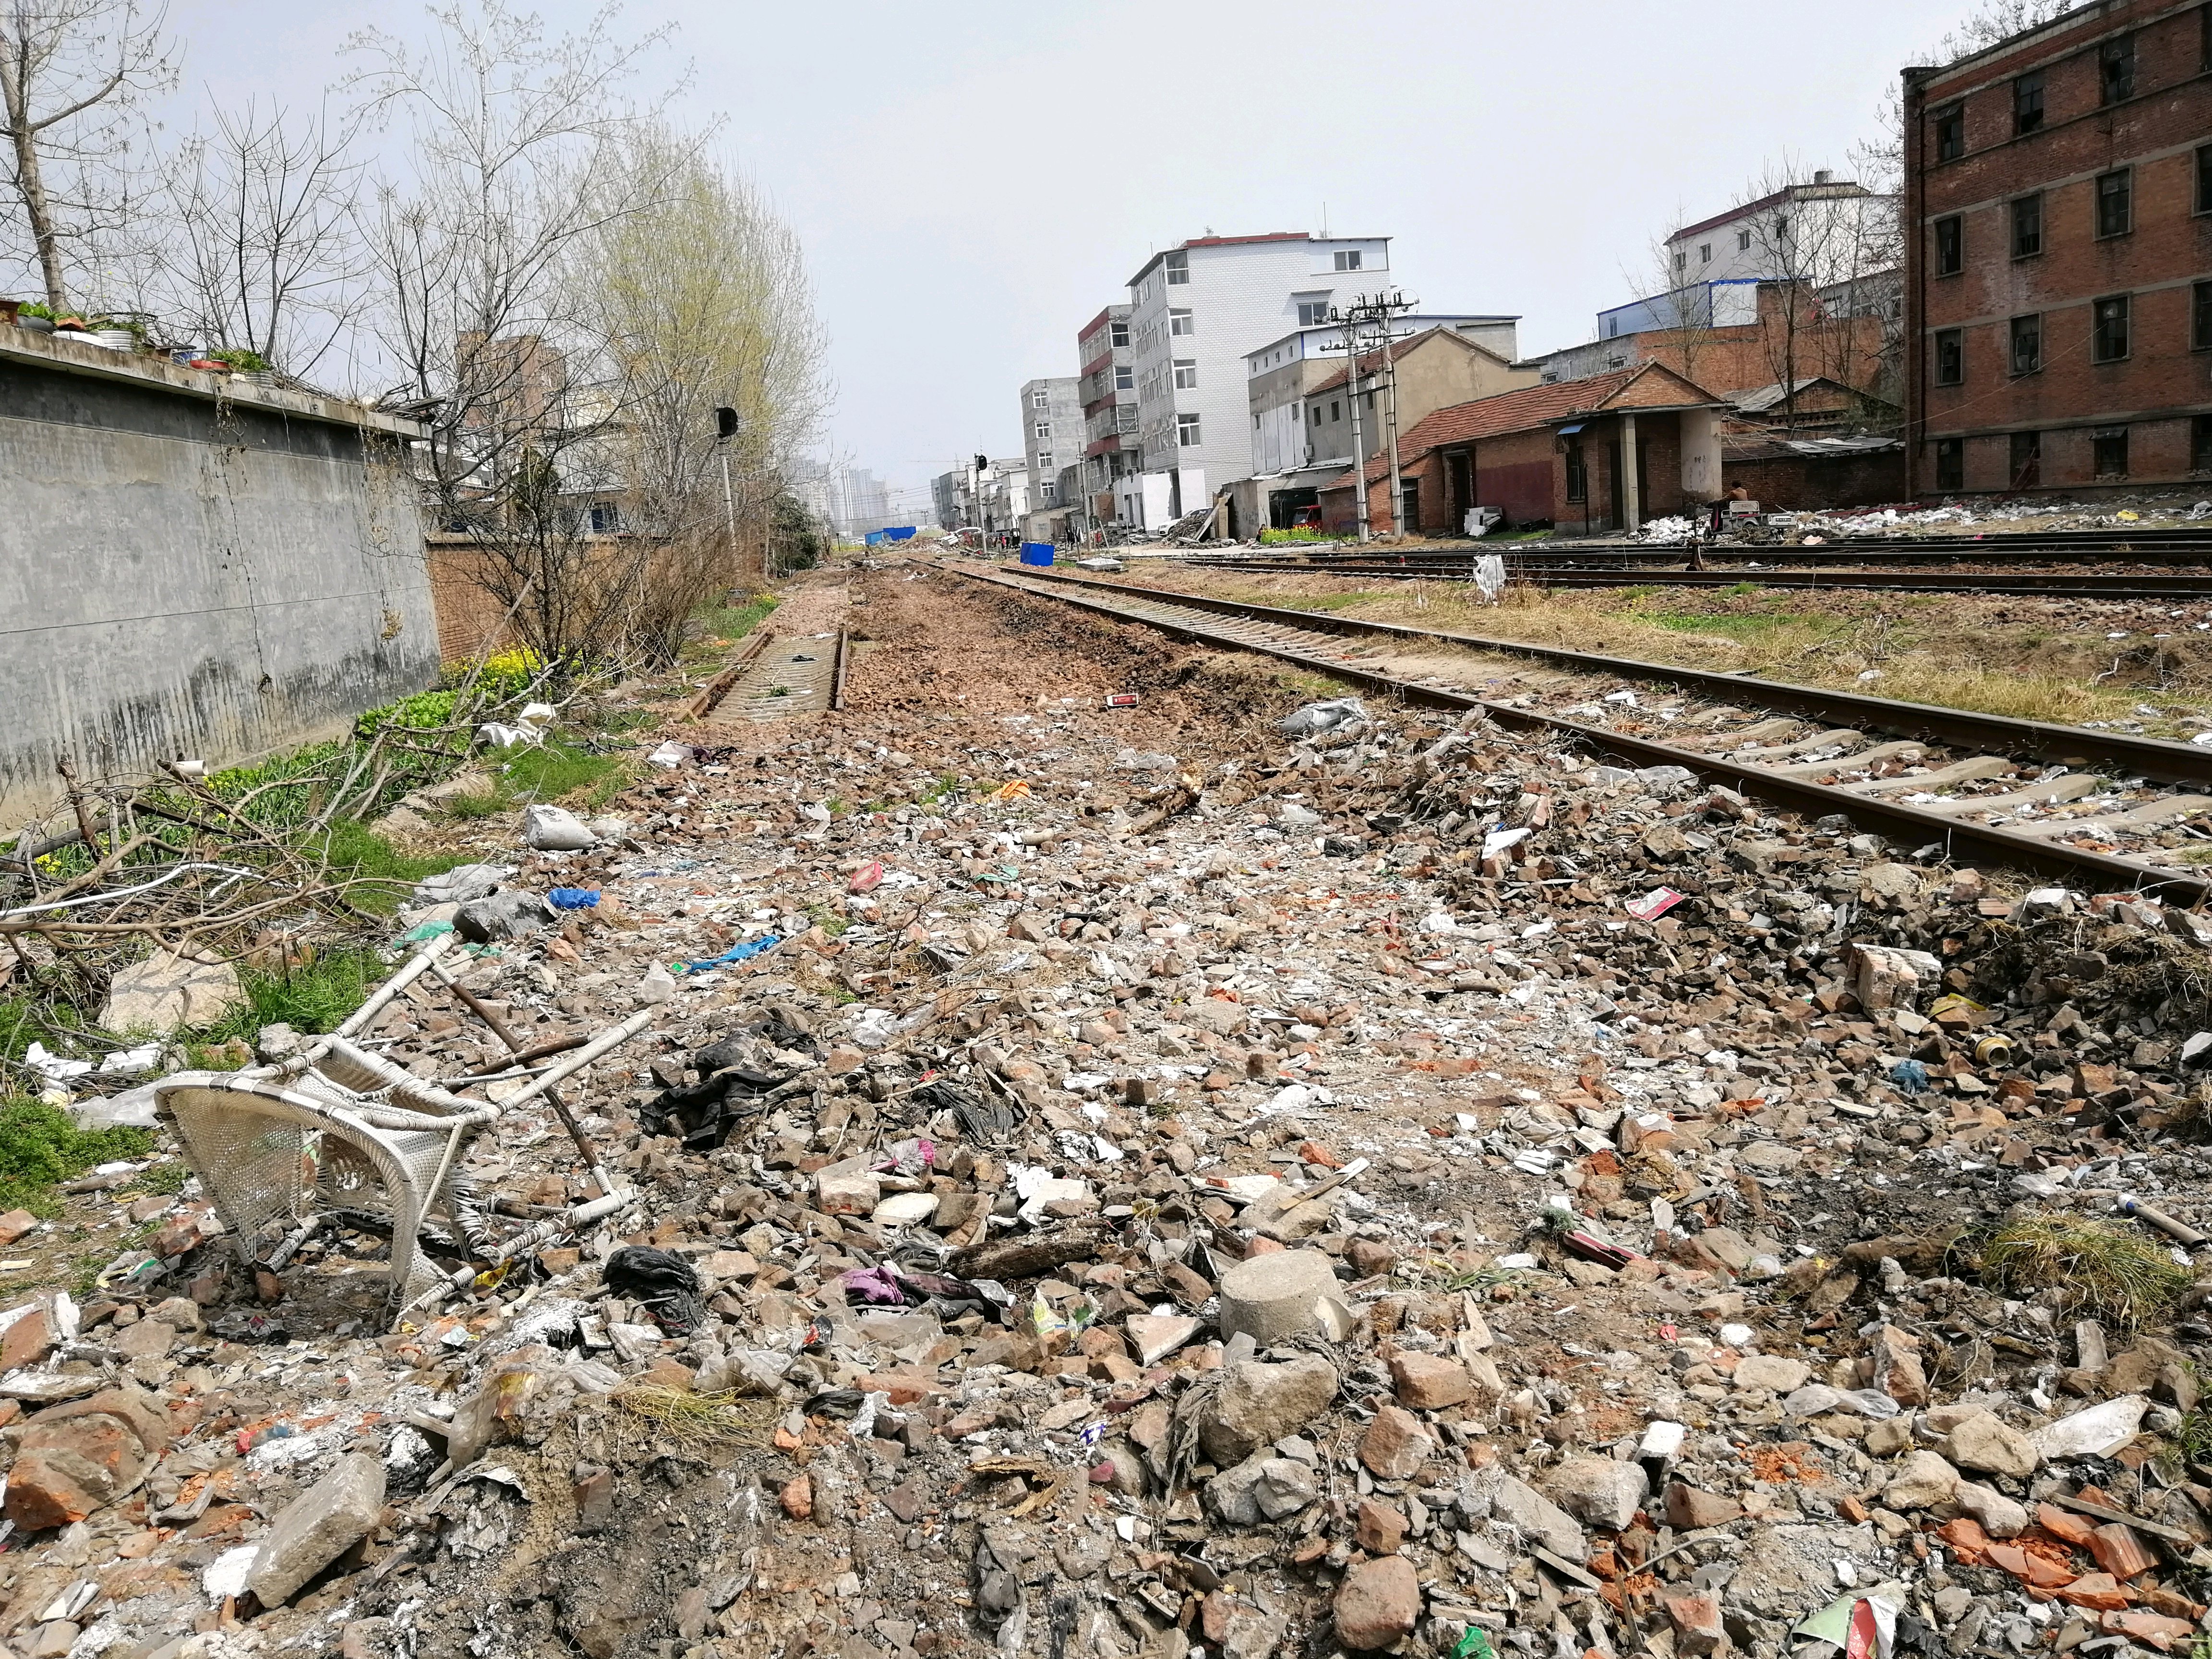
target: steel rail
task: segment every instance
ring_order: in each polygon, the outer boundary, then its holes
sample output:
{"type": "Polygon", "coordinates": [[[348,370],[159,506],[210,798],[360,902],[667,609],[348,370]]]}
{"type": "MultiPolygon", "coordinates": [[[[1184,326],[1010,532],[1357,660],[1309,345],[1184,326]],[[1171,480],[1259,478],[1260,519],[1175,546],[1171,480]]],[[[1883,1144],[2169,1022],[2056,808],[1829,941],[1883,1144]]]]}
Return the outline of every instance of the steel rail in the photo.
{"type": "MultiPolygon", "coordinates": [[[[2212,562],[2212,544],[2136,544],[2094,550],[1990,547],[1969,544],[1954,550],[1924,544],[1808,545],[1781,543],[1701,545],[1699,556],[1709,563],[1773,563],[1850,568],[1962,566],[2109,565],[2202,566],[2212,562]]],[[[1244,564],[1294,570],[1351,565],[1468,568],[1477,557],[1497,553],[1510,567],[1535,565],[1594,568],[1632,568],[1649,562],[1678,562],[1687,556],[1690,544],[1588,547],[1533,544],[1470,544],[1447,547],[1330,551],[1296,555],[1246,551],[1198,552],[1159,562],[1202,565],[1244,564]]]]}
{"type": "MultiPolygon", "coordinates": [[[[2098,573],[1960,571],[1948,574],[1875,568],[1809,569],[1784,565],[1724,570],[1509,564],[1508,577],[1540,587],[1591,587],[1659,586],[1720,589],[1746,583],[1768,587],[1984,594],[2003,597],[2060,597],[2160,602],[2212,599],[2212,574],[2185,576],[2098,573]]],[[[1286,566],[1255,561],[1208,560],[1204,568],[1272,574],[1296,574],[1393,580],[1471,580],[1464,562],[1411,564],[1346,561],[1317,565],[1286,566]]]]}
{"type": "MultiPolygon", "coordinates": [[[[1060,579],[1051,582],[934,560],[934,567],[960,578],[1040,599],[1050,599],[1200,643],[1265,654],[1317,674],[1413,702],[1460,711],[1479,710],[1507,729],[1565,735],[1596,751],[1628,758],[1641,766],[1676,765],[1785,810],[1813,817],[1838,814],[1892,839],[1913,846],[1941,845],[1947,857],[1964,856],[2056,878],[2093,878],[2088,884],[2100,891],[2159,891],[2195,905],[2212,896],[2212,880],[2162,868],[2136,860],[2075,848],[1966,822],[1890,799],[1853,793],[1559,716],[1496,702],[1468,692],[1421,684],[1278,644],[1256,642],[1200,625],[1151,615],[1105,597],[1101,589],[1123,599],[1173,607],[1188,597],[1060,579]]],[[[1302,613],[1289,613],[1303,625],[1313,620],[1302,613]]]]}
{"type": "Polygon", "coordinates": [[[1707,670],[1688,668],[1449,630],[1262,605],[1169,589],[1150,589],[1032,568],[1024,573],[1027,580],[1114,592],[1312,632],[1432,641],[1489,652],[1515,655],[1599,675],[1668,683],[1726,701],[1954,747],[1983,749],[2051,764],[2107,765],[2165,782],[2212,786],[2212,748],[2003,716],[1707,670]]]}

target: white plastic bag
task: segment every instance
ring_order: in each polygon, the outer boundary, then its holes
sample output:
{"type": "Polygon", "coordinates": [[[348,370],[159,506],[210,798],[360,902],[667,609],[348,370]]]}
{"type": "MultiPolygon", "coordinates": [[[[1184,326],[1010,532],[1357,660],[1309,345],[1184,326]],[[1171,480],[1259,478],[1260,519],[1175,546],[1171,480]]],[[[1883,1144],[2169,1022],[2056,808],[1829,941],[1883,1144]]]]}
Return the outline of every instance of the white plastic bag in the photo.
{"type": "Polygon", "coordinates": [[[1474,571],[1474,583],[1487,603],[1496,603],[1506,584],[1506,573],[1502,556],[1492,554],[1482,556],[1476,561],[1474,571]]]}

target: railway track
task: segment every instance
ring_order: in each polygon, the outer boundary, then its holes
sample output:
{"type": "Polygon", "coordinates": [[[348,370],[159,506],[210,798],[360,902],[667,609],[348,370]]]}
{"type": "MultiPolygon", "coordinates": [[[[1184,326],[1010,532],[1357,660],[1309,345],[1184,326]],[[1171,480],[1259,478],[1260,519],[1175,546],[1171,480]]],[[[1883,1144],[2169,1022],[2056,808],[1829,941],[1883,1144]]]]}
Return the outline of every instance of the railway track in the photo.
{"type": "Polygon", "coordinates": [[[2166,899],[2194,903],[2212,896],[2212,880],[2185,855],[2212,845],[2189,821],[2212,813],[2212,749],[1392,623],[1360,621],[1030,570],[1018,574],[965,561],[933,561],[934,568],[958,577],[1155,628],[1202,643],[1258,652],[1349,684],[1431,706],[1484,711],[1504,726],[1571,738],[1638,766],[1673,764],[1811,818],[1836,814],[1909,847],[1938,846],[1960,862],[1997,864],[2077,882],[2100,891],[2159,890],[2166,899]]]}
{"type": "Polygon", "coordinates": [[[1977,592],[2018,596],[2044,594],[2160,602],[2212,597],[2212,527],[2185,526],[2173,529],[2123,532],[1998,532],[1967,538],[1849,538],[1812,545],[1721,544],[1701,553],[1703,569],[1686,571],[1686,547],[1605,542],[1539,542],[1304,550],[1297,553],[1199,553],[1176,561],[1253,573],[1293,573],[1394,579],[1468,580],[1475,560],[1492,552],[1504,558],[1510,577],[1552,586],[1603,586],[1626,584],[1711,587],[1751,579],[1766,586],[1977,592]],[[2104,565],[2096,570],[2029,567],[2104,565]]]}
{"type": "MultiPolygon", "coordinates": [[[[2045,595],[2171,604],[2212,598],[2212,569],[2193,574],[1897,569],[1741,562],[1725,568],[1684,570],[1678,564],[1686,555],[1677,550],[1675,568],[1647,568],[1621,561],[1595,565],[1506,557],[1508,579],[1547,587],[1670,586],[1721,589],[1748,581],[1765,586],[1814,589],[1866,589],[1904,592],[1950,592],[2021,597],[2045,595]]],[[[1393,580],[1472,580],[1468,556],[1448,559],[1395,560],[1338,559],[1298,564],[1265,559],[1210,559],[1200,561],[1208,568],[1256,574],[1296,574],[1393,580]]]]}

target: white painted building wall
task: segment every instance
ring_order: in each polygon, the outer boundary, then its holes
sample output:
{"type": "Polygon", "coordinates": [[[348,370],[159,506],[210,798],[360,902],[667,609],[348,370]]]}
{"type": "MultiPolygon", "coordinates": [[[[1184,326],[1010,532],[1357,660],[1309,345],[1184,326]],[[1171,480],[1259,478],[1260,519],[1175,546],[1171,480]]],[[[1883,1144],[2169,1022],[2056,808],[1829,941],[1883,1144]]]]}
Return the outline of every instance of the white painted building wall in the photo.
{"type": "Polygon", "coordinates": [[[1057,498],[1060,470],[1080,459],[1085,445],[1085,422],[1079,376],[1035,379],[1023,385],[1020,393],[1020,408],[1028,478],[1028,496],[1033,509],[1069,505],[1057,498]]]}
{"type": "Polygon", "coordinates": [[[1144,472],[1183,472],[1182,511],[1198,506],[1188,475],[1194,469],[1216,480],[1242,479],[1255,471],[1248,386],[1247,355],[1314,320],[1315,308],[1393,286],[1387,237],[1321,237],[1302,234],[1295,237],[1197,241],[1152,256],[1130,283],[1132,336],[1144,472]],[[1183,281],[1170,281],[1171,256],[1181,255],[1183,281]],[[1187,331],[1176,333],[1177,313],[1187,313],[1187,331]]]}

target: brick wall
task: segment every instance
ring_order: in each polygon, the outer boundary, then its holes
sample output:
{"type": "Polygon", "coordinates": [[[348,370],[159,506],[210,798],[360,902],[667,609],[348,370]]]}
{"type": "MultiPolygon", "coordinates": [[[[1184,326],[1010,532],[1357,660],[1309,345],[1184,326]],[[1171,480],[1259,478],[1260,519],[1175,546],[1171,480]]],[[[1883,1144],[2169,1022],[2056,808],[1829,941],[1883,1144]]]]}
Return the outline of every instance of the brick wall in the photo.
{"type": "Polygon", "coordinates": [[[2008,489],[2013,433],[2040,435],[2039,488],[2069,491],[2096,483],[2091,437],[2097,429],[2127,432],[2127,472],[2106,482],[2131,489],[2188,481],[2190,415],[2212,412],[2212,352],[2191,343],[2192,286],[2212,277],[2212,212],[2197,210],[2197,150],[2212,142],[2212,83],[2203,5],[2167,0],[2111,0],[1917,82],[1908,76],[1908,486],[1916,493],[2008,489]],[[2100,362],[2093,350],[2094,301],[2124,295],[2129,302],[2127,355],[2100,362]],[[2129,186],[2128,229],[2100,234],[2099,178],[2126,170],[2129,186]],[[2103,98],[2103,51],[2122,41],[2132,48],[2133,93],[2109,102],[2103,98]],[[2042,76],[2042,125],[2017,132],[2014,91],[2022,76],[2042,76]],[[2039,319],[2040,364],[2016,374],[2012,349],[2014,319],[2039,319]],[[2014,254],[2014,204],[2039,198],[2039,252],[2014,254]],[[1937,385],[1943,338],[1956,330],[1960,349],[1959,384],[1937,385]],[[1940,157],[1938,124],[1958,112],[1962,155],[1940,157]],[[1947,272],[1938,244],[1956,222],[1957,270],[1947,272]]]}
{"type": "Polygon", "coordinates": [[[1743,482],[1753,499],[1768,509],[1803,510],[1835,507],[1881,505],[1905,499],[1905,459],[1901,449],[1869,454],[1826,457],[1771,456],[1748,459],[1723,458],[1723,473],[1726,483],[1743,482]]]}

